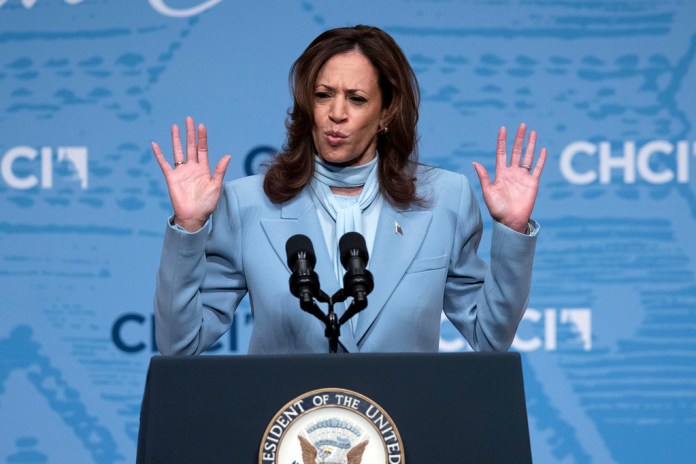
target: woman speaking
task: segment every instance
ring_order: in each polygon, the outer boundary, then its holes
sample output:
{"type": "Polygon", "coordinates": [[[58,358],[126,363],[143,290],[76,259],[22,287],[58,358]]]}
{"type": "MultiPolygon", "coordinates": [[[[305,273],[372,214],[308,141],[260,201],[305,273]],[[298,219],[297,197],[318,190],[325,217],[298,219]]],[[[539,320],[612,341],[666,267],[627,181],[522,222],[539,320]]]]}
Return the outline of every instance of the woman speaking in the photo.
{"type": "MultiPolygon", "coordinates": [[[[494,183],[482,164],[474,163],[486,205],[493,220],[490,266],[476,255],[483,228],[480,211],[468,181],[463,175],[419,164],[417,152],[419,91],[416,77],[401,49],[389,35],[376,27],[360,26],[328,30],[317,37],[292,66],[293,105],[287,121],[287,140],[282,152],[273,159],[264,174],[222,183],[231,157],[223,157],[210,175],[206,128],[187,117],[184,149],[178,126],[172,126],[173,164],[168,162],[159,146],[153,142],[153,152],[165,176],[174,212],[166,229],[155,297],[157,347],[164,354],[200,354],[231,328],[234,310],[248,291],[254,320],[249,354],[326,352],[325,325],[302,309],[288,288],[289,269],[286,263],[285,244],[292,235],[303,234],[313,241],[316,254],[316,270],[324,290],[330,294],[341,288],[342,275],[337,242],[347,232],[356,231],[365,237],[374,284],[367,308],[350,320],[340,333],[339,352],[437,352],[442,311],[476,351],[508,350],[529,300],[533,259],[538,225],[531,216],[547,151],[543,148],[534,164],[536,133],[531,131],[525,148],[525,124],[517,129],[508,163],[505,127],[498,131],[494,183]]],[[[339,315],[346,309],[341,303],[335,308],[339,315]]]]}

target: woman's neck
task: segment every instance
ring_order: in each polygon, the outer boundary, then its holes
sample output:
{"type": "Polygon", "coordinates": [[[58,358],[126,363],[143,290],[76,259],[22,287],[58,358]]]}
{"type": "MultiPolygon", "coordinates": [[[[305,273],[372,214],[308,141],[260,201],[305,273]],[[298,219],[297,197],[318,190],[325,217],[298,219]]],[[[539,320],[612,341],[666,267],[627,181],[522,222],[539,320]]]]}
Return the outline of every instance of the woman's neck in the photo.
{"type": "Polygon", "coordinates": [[[333,194],[347,196],[358,196],[362,192],[363,186],[358,186],[356,187],[330,187],[333,194]]]}

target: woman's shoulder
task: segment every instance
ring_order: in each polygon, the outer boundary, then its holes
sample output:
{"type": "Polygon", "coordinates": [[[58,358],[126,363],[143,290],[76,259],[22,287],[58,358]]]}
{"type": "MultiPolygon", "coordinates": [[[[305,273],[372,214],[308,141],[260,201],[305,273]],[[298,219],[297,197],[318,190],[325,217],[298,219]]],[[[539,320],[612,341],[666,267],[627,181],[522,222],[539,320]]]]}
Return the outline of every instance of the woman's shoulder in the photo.
{"type": "Polygon", "coordinates": [[[419,164],[416,170],[417,185],[420,191],[433,191],[438,192],[451,191],[453,188],[459,190],[463,188],[468,189],[470,184],[468,178],[463,174],[437,167],[423,164],[419,164]]]}
{"type": "Polygon", "coordinates": [[[475,194],[467,177],[460,173],[436,167],[424,165],[419,165],[416,173],[418,194],[424,201],[421,207],[431,211],[459,211],[463,208],[469,209],[476,206],[476,199],[475,194]]]}
{"type": "Polygon", "coordinates": [[[264,193],[263,184],[263,175],[251,175],[249,176],[241,177],[227,181],[223,185],[224,194],[232,197],[236,197],[237,201],[248,204],[261,203],[267,203],[268,199],[264,193]]]}
{"type": "Polygon", "coordinates": [[[263,174],[251,174],[253,175],[248,175],[235,178],[230,180],[226,180],[224,184],[231,184],[235,186],[261,185],[263,182],[263,178],[264,178],[263,174]]]}
{"type": "Polygon", "coordinates": [[[258,174],[256,175],[252,175],[236,178],[231,180],[225,181],[223,188],[228,191],[251,193],[259,191],[263,193],[263,175],[258,174]]]}

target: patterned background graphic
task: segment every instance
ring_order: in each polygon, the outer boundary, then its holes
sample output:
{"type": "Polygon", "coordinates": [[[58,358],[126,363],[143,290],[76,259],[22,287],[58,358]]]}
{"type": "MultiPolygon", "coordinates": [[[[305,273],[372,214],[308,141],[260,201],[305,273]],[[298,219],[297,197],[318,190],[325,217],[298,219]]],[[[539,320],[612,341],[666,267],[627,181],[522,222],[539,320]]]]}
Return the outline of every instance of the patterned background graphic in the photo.
{"type": "MultiPolygon", "coordinates": [[[[227,179],[248,175],[284,141],[284,121],[291,102],[286,76],[291,64],[314,37],[327,28],[362,23],[383,27],[401,45],[417,73],[423,97],[419,128],[422,161],[466,174],[477,187],[472,160],[493,168],[496,131],[502,124],[512,129],[524,120],[550,151],[534,216],[541,223],[531,303],[512,348],[522,352],[534,462],[543,463],[696,463],[696,241],[696,137],[693,126],[696,116],[696,4],[686,0],[415,0],[396,1],[104,0],[0,0],[0,436],[0,462],[112,463],[134,462],[141,402],[148,362],[157,349],[153,340],[152,295],[164,228],[171,209],[164,180],[149,148],[150,140],[169,147],[169,126],[190,115],[207,125],[214,162],[227,152],[233,156],[227,179]]],[[[222,354],[245,353],[252,322],[247,302],[236,312],[235,327],[211,352],[222,354]]],[[[441,351],[460,351],[468,348],[448,323],[443,322],[441,351]]],[[[487,258],[491,224],[487,216],[481,254],[487,258]]]]}

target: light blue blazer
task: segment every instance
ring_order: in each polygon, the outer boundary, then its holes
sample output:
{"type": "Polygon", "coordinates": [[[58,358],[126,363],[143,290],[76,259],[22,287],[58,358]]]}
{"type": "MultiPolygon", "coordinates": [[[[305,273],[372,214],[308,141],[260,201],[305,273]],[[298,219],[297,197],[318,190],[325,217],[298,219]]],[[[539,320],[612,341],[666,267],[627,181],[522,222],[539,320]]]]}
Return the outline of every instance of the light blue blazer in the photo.
{"type": "MultiPolygon", "coordinates": [[[[380,214],[369,267],[374,277],[375,286],[354,330],[347,324],[342,327],[339,350],[351,352],[434,352],[438,350],[442,310],[475,350],[504,351],[510,346],[529,299],[534,251],[538,226],[534,222],[531,235],[520,234],[498,223],[493,226],[490,266],[476,255],[482,232],[482,221],[475,197],[465,176],[436,168],[420,167],[417,175],[419,193],[429,202],[425,207],[395,208],[385,201],[380,214]]],[[[289,291],[285,243],[294,234],[306,234],[313,242],[317,259],[316,268],[323,290],[330,295],[339,289],[310,190],[306,187],[294,199],[282,204],[273,204],[263,193],[261,176],[252,176],[225,183],[219,204],[209,223],[201,231],[190,233],[170,224],[165,233],[155,297],[156,336],[159,350],[164,354],[198,354],[208,348],[230,329],[236,307],[248,291],[254,320],[249,349],[250,354],[324,353],[329,350],[322,322],[300,309],[298,300],[289,291]]],[[[337,309],[339,317],[344,309],[341,304],[337,309]]]]}

